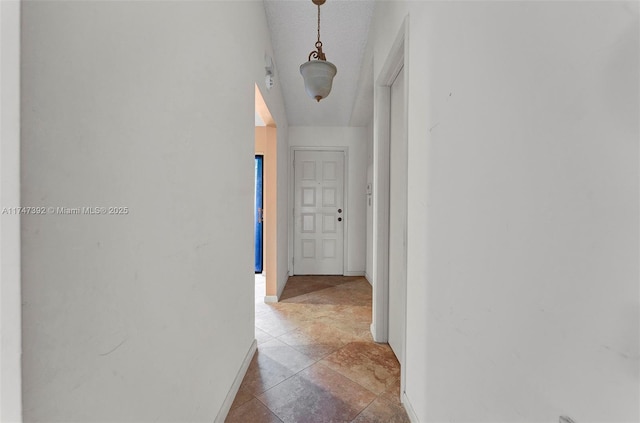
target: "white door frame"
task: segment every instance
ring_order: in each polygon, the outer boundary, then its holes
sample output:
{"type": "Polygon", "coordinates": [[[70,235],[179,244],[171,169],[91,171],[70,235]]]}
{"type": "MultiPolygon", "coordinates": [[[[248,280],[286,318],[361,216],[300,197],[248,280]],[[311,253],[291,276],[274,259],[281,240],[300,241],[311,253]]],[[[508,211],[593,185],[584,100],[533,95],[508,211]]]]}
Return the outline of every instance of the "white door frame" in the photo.
{"type": "Polygon", "coordinates": [[[294,252],[295,222],[294,210],[295,200],[295,177],[290,177],[295,175],[294,163],[295,151],[341,152],[344,154],[343,201],[343,207],[344,211],[343,216],[343,268],[342,273],[344,276],[347,268],[348,235],[348,225],[350,208],[348,204],[348,164],[349,150],[348,146],[324,147],[294,146],[290,146],[289,153],[289,168],[291,172],[289,179],[289,202],[290,206],[288,211],[289,249],[288,260],[289,276],[293,276],[294,272],[293,261],[294,252]]]}
{"type": "Polygon", "coordinates": [[[406,321],[407,255],[407,185],[408,181],[407,169],[408,161],[406,139],[406,102],[404,98],[406,85],[403,78],[399,81],[400,75],[404,73],[402,67],[395,76],[391,88],[391,115],[397,119],[390,119],[390,134],[389,157],[390,166],[389,173],[390,186],[389,193],[389,304],[389,325],[388,342],[397,356],[401,366],[404,366],[404,350],[406,331],[406,321]],[[404,183],[394,182],[394,178],[404,179],[404,183]],[[393,99],[401,94],[401,103],[393,99]],[[402,244],[398,244],[398,236],[402,236],[402,244]],[[398,292],[392,292],[392,288],[402,289],[398,292]],[[404,314],[398,315],[393,312],[400,311],[404,314]],[[391,233],[392,228],[396,233],[391,233]],[[398,136],[398,130],[402,135],[398,136]],[[393,269],[395,274],[390,273],[393,269]],[[392,263],[392,256],[395,261],[392,263]],[[390,265],[394,264],[394,268],[390,265]]]}
{"type": "MultiPolygon", "coordinates": [[[[374,187],[373,204],[373,271],[373,313],[371,330],[375,342],[388,342],[389,304],[389,235],[390,141],[391,87],[400,70],[404,67],[405,136],[408,144],[408,88],[409,84],[408,49],[409,45],[408,34],[408,15],[404,20],[393,44],[390,49],[383,66],[374,83],[374,131],[373,160],[373,183],[374,187]]],[[[405,314],[405,333],[403,337],[402,362],[406,364],[406,312],[405,314]]],[[[405,366],[401,367],[401,398],[405,388],[405,366]]],[[[405,245],[405,258],[407,254],[405,245]]]]}
{"type": "MultiPolygon", "coordinates": [[[[0,273],[1,289],[0,318],[2,337],[0,348],[0,421],[22,422],[22,372],[21,269],[21,222],[20,215],[1,215],[0,222],[1,241],[0,252],[0,273]]],[[[0,166],[0,196],[2,207],[17,207],[21,205],[20,184],[20,122],[21,118],[20,103],[20,76],[21,0],[14,1],[0,1],[1,79],[2,104],[0,118],[1,125],[0,166]]]]}

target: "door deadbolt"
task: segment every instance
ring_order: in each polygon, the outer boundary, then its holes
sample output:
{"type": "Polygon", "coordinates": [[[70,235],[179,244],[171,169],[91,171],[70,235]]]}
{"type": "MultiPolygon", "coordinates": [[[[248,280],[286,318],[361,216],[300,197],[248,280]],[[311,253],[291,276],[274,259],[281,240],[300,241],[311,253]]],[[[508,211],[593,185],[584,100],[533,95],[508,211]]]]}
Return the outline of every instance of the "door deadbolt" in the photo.
{"type": "Polygon", "coordinates": [[[338,213],[342,213],[342,209],[338,209],[338,211],[337,209],[338,213]]]}

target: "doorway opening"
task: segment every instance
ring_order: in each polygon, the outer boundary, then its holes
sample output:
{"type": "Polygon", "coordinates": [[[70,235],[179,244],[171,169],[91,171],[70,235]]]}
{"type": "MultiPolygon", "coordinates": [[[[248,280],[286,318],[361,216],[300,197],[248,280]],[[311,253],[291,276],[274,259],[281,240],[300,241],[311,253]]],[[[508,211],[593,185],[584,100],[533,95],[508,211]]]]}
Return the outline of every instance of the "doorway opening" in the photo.
{"type": "Polygon", "coordinates": [[[255,146],[254,151],[256,157],[261,157],[262,173],[262,206],[255,205],[254,219],[256,231],[256,243],[254,243],[254,252],[256,279],[256,298],[263,297],[265,302],[278,302],[277,289],[277,172],[277,128],[274,120],[257,85],[255,85],[255,146]],[[262,237],[262,252],[257,251],[257,239],[258,219],[262,237]],[[259,258],[261,262],[261,270],[257,266],[259,258]]]}
{"type": "Polygon", "coordinates": [[[407,182],[407,154],[408,134],[407,129],[408,69],[405,65],[408,54],[408,18],[405,18],[375,83],[375,105],[377,118],[374,130],[374,150],[373,179],[375,188],[373,198],[373,260],[374,264],[373,309],[373,320],[371,331],[376,342],[389,342],[400,364],[401,372],[401,399],[405,401],[406,325],[407,246],[407,216],[408,194],[406,190],[407,182]]]}
{"type": "Polygon", "coordinates": [[[254,171],[255,178],[254,201],[254,270],[256,274],[261,274],[263,271],[263,255],[264,251],[263,244],[263,186],[263,165],[264,157],[261,155],[256,155],[254,171]]]}

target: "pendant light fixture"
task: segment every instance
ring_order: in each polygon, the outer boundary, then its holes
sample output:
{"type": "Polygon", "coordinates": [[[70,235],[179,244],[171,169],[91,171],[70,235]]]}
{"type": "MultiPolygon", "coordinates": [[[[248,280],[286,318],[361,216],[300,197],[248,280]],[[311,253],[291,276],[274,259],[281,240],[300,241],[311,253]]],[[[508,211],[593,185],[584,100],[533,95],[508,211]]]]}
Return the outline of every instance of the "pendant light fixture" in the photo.
{"type": "Polygon", "coordinates": [[[312,0],[313,4],[317,5],[318,11],[317,41],[315,44],[316,50],[309,53],[308,61],[300,66],[300,72],[303,77],[306,91],[309,96],[318,102],[322,99],[327,97],[331,91],[333,79],[337,72],[336,66],[326,60],[326,57],[322,50],[322,43],[320,40],[320,7],[327,0],[312,0]],[[312,60],[313,57],[317,60],[312,60]]]}

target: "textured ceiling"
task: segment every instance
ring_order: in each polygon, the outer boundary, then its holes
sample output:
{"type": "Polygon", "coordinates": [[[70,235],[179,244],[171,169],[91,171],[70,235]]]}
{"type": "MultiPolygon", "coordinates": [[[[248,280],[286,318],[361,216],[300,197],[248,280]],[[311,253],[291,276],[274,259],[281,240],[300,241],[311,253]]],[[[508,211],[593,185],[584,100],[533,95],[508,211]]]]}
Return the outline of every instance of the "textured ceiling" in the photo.
{"type": "Polygon", "coordinates": [[[317,37],[317,7],[309,0],[264,0],[267,18],[271,33],[274,55],[275,72],[279,79],[284,98],[289,126],[349,126],[358,88],[358,80],[374,7],[374,0],[328,0],[321,7],[321,39],[327,60],[335,64],[338,69],[330,95],[319,103],[307,96],[299,70],[299,66],[308,60],[309,53],[315,49],[314,45],[317,37]]]}

